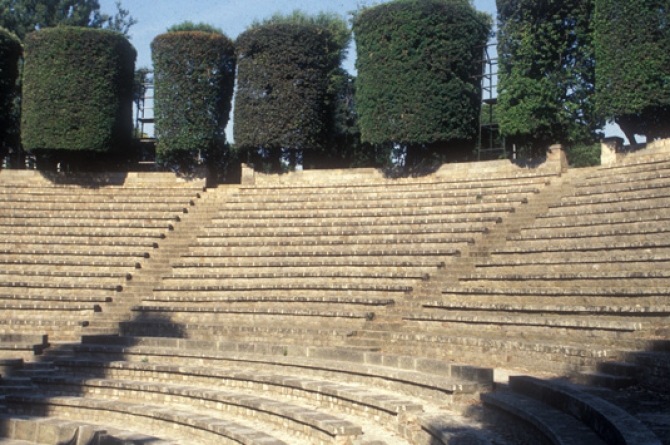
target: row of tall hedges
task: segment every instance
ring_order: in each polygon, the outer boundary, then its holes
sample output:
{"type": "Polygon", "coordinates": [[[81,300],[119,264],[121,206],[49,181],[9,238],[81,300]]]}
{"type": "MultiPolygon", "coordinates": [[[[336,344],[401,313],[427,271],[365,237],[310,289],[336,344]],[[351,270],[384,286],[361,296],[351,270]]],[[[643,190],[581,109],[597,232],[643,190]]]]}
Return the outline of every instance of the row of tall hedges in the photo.
{"type": "MultiPolygon", "coordinates": [[[[157,37],[152,44],[155,74],[155,113],[158,157],[166,161],[180,161],[200,154],[206,157],[225,145],[224,132],[231,106],[236,65],[239,71],[235,119],[235,138],[238,146],[245,150],[328,154],[328,147],[339,149],[337,132],[350,131],[351,124],[336,126],[335,115],[353,116],[340,106],[347,75],[339,68],[351,35],[344,20],[324,15],[313,18],[296,14],[287,17],[277,16],[263,24],[256,24],[238,37],[236,45],[217,30],[184,25],[157,37]]],[[[359,58],[356,97],[362,140],[370,145],[408,144],[420,145],[475,138],[479,108],[479,81],[482,66],[477,63],[491,25],[487,15],[476,12],[467,0],[401,0],[364,10],[355,20],[357,44],[364,55],[359,58]]],[[[132,126],[130,110],[135,52],[124,36],[106,31],[64,27],[35,32],[26,37],[25,84],[22,122],[23,144],[29,150],[65,150],[102,152],[128,146],[132,126]]],[[[346,157],[364,157],[349,152],[346,157]]]]}

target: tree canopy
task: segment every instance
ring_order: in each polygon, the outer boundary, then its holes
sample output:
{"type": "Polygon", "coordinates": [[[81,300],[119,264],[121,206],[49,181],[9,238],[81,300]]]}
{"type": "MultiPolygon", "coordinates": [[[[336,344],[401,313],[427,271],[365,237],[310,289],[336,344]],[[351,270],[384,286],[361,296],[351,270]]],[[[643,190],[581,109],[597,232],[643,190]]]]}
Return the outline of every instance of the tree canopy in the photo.
{"type": "Polygon", "coordinates": [[[417,151],[432,144],[446,144],[474,139],[477,133],[481,100],[480,80],[482,50],[491,29],[491,18],[486,14],[477,12],[467,0],[399,0],[362,10],[355,19],[353,28],[358,54],[356,65],[358,70],[356,102],[363,141],[375,144],[400,144],[417,151]]]}
{"type": "Polygon", "coordinates": [[[117,31],[127,35],[130,27],[136,23],[127,10],[123,9],[120,2],[116,2],[117,12],[113,16],[101,12],[99,0],[0,0],[0,26],[12,31],[22,40],[29,32],[59,25],[101,28],[117,31]]]}
{"type": "Polygon", "coordinates": [[[196,23],[189,21],[184,21],[184,22],[174,25],[168,28],[168,33],[179,32],[190,32],[195,31],[207,33],[223,34],[223,31],[219,28],[213,26],[204,22],[196,23]]]}
{"type": "Polygon", "coordinates": [[[596,6],[595,22],[597,59],[596,71],[597,91],[597,110],[604,119],[616,121],[631,142],[635,143],[634,134],[646,135],[650,139],[670,136],[670,51],[670,0],[595,0],[596,6]]]}
{"type": "Polygon", "coordinates": [[[552,143],[561,143],[568,146],[593,142],[601,122],[595,118],[595,57],[593,37],[594,0],[497,0],[499,28],[498,42],[499,76],[498,114],[501,133],[507,138],[508,143],[515,143],[519,148],[542,149],[552,143]]]}

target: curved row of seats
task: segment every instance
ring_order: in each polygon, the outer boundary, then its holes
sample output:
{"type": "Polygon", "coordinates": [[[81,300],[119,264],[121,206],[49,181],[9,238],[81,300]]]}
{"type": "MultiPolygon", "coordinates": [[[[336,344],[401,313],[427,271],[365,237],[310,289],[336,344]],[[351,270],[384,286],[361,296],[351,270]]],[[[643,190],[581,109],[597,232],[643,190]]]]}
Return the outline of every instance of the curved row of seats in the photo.
{"type": "Polygon", "coordinates": [[[77,182],[69,184],[64,181],[48,180],[36,174],[26,178],[7,171],[0,182],[0,203],[4,209],[0,216],[0,306],[4,315],[0,321],[0,334],[45,334],[52,341],[74,340],[80,337],[94,316],[124,298],[124,289],[195,201],[203,186],[201,182],[184,183],[171,178],[157,182],[161,175],[144,180],[143,176],[122,178],[87,178],[84,186],[77,182]]]}

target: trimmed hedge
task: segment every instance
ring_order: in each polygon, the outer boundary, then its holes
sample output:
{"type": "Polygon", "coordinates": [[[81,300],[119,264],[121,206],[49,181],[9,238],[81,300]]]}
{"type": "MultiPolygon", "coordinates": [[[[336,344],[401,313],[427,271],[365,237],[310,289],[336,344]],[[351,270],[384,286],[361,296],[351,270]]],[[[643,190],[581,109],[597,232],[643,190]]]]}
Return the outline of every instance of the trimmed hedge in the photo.
{"type": "Polygon", "coordinates": [[[157,156],[164,161],[174,161],[191,159],[201,151],[201,155],[207,157],[225,149],[225,128],[229,118],[233,91],[236,61],[233,42],[225,35],[213,32],[193,31],[179,31],[158,35],[151,44],[154,67],[154,94],[157,146],[157,156]]]}
{"type": "Polygon", "coordinates": [[[486,14],[477,12],[467,0],[399,0],[363,10],[355,19],[353,28],[358,56],[356,66],[358,71],[356,101],[362,140],[374,144],[397,144],[411,146],[458,140],[471,140],[477,135],[481,100],[480,80],[476,76],[481,73],[482,46],[486,43],[491,27],[491,18],[486,14]]]}
{"type": "Polygon", "coordinates": [[[317,149],[324,146],[332,119],[334,92],[329,91],[329,75],[339,64],[339,57],[333,57],[333,47],[337,44],[328,30],[315,25],[308,25],[283,23],[263,25],[247,30],[238,37],[237,43],[239,59],[238,80],[235,109],[234,130],[236,146],[244,150],[263,149],[278,152],[282,149],[303,150],[317,149]]]}
{"type": "Polygon", "coordinates": [[[60,27],[37,31],[26,36],[21,126],[23,147],[28,150],[61,150],[102,152],[121,151],[130,145],[133,130],[132,111],[134,68],[136,51],[122,34],[110,31],[75,27],[60,27]]]}
{"type": "Polygon", "coordinates": [[[19,74],[19,60],[22,54],[22,46],[20,41],[15,35],[0,27],[0,155],[4,155],[6,148],[16,145],[15,139],[18,132],[15,108],[14,103],[18,93],[17,81],[19,74]]]}
{"type": "Polygon", "coordinates": [[[628,138],[632,139],[634,134],[644,134],[650,139],[670,136],[670,33],[670,0],[595,0],[596,6],[595,24],[597,61],[596,69],[597,92],[596,97],[598,113],[604,118],[618,123],[628,138]]]}

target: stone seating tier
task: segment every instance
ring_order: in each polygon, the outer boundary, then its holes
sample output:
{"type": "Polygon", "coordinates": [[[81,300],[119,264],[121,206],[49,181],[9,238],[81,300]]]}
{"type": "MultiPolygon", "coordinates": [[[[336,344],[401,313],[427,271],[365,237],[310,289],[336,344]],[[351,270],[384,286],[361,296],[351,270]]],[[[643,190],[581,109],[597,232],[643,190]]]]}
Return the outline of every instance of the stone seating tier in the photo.
{"type": "Polygon", "coordinates": [[[303,406],[293,405],[285,401],[278,401],[244,392],[199,387],[185,384],[140,382],[127,380],[86,378],[82,379],[58,376],[56,377],[35,377],[31,380],[39,387],[41,392],[48,396],[70,396],[131,403],[145,403],[149,405],[166,407],[172,405],[195,406],[201,409],[222,412],[230,419],[240,418],[255,422],[257,418],[262,418],[264,424],[271,424],[305,441],[317,444],[342,443],[346,438],[359,436],[363,433],[361,427],[343,419],[303,406]]]}
{"type": "Polygon", "coordinates": [[[143,445],[149,443],[153,445],[174,445],[174,442],[163,440],[135,432],[128,431],[68,420],[53,418],[40,418],[21,416],[22,417],[2,416],[0,420],[0,438],[0,443],[4,445],[58,445],[69,442],[73,445],[143,445]]]}
{"type": "Polygon", "coordinates": [[[228,421],[183,410],[133,403],[99,400],[92,400],[76,397],[57,397],[47,398],[39,396],[21,395],[12,395],[7,397],[10,413],[22,415],[53,416],[66,419],[80,420],[126,427],[131,426],[144,430],[154,429],[166,435],[175,436],[179,433],[174,431],[179,429],[181,441],[188,439],[189,443],[202,444],[212,443],[233,444],[242,442],[251,445],[286,445],[287,443],[262,432],[228,421]]]}

